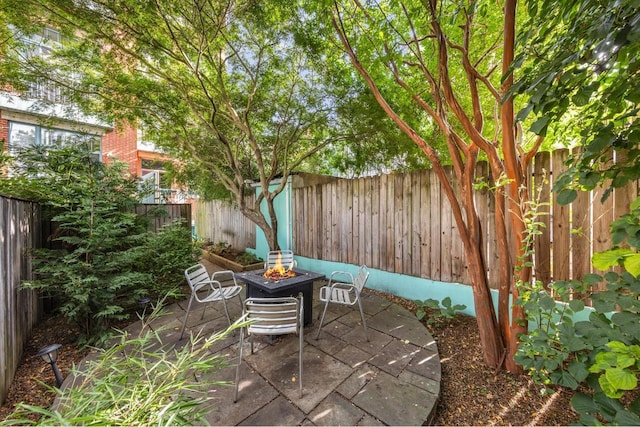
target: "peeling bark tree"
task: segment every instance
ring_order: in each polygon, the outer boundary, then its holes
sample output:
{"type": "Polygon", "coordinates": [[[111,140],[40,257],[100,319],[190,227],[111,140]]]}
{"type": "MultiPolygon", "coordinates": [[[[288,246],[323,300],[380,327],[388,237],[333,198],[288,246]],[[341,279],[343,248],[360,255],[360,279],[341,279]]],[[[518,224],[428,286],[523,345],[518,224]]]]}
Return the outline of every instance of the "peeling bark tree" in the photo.
{"type": "Polygon", "coordinates": [[[521,309],[513,309],[513,322],[509,322],[509,296],[517,297],[514,280],[528,280],[531,271],[520,267],[527,252],[522,246],[525,229],[523,219],[527,199],[525,170],[543,139],[538,139],[526,154],[516,134],[513,101],[510,97],[501,102],[512,84],[510,66],[513,61],[516,5],[516,0],[506,0],[504,9],[497,10],[493,3],[473,2],[459,2],[454,5],[436,0],[425,1],[420,4],[376,2],[372,4],[354,0],[349,2],[333,2],[332,24],[352,64],[365,81],[386,113],[421,149],[430,161],[451,206],[468,262],[484,359],[488,366],[500,367],[505,363],[508,370],[518,370],[513,358],[517,345],[517,334],[526,331],[519,326],[522,315],[521,309]],[[495,188],[495,226],[497,231],[500,279],[498,317],[494,310],[482,248],[483,234],[474,200],[477,161],[481,151],[487,157],[495,188]],[[453,181],[445,174],[440,153],[401,117],[388,100],[391,93],[399,90],[411,99],[438,127],[445,140],[460,190],[456,194],[453,181]],[[510,247],[507,234],[509,220],[515,247],[510,247]],[[502,65],[502,76],[495,71],[502,65]]]}

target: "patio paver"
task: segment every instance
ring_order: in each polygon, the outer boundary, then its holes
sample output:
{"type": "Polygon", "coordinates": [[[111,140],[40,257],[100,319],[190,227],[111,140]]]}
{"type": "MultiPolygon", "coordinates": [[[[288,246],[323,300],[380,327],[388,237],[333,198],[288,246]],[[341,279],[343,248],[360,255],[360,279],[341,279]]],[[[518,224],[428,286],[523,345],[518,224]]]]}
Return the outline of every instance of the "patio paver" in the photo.
{"type": "MultiPolygon", "coordinates": [[[[303,372],[303,397],[299,400],[297,390],[297,337],[290,335],[275,338],[272,343],[261,337],[256,338],[253,355],[248,343],[243,351],[238,402],[233,404],[233,386],[217,386],[210,390],[206,421],[214,425],[423,425],[433,419],[440,392],[440,363],[435,342],[425,327],[407,310],[373,293],[363,293],[363,306],[370,341],[366,341],[357,308],[330,306],[319,339],[315,339],[319,315],[324,307],[317,300],[318,290],[324,281],[314,283],[314,323],[304,329],[303,372]]],[[[202,308],[198,303],[190,313],[185,336],[190,333],[207,336],[226,328],[227,322],[221,304],[209,304],[201,320],[202,308]]],[[[154,330],[160,330],[164,348],[181,347],[189,342],[188,338],[178,341],[186,307],[184,300],[166,308],[167,314],[152,323],[154,330]]],[[[238,333],[215,343],[209,351],[222,355],[230,365],[210,375],[216,380],[234,382],[238,347],[238,333]]],[[[235,297],[229,304],[232,320],[239,317],[242,308],[235,297]]],[[[224,269],[203,260],[209,272],[224,269]]],[[[141,323],[131,324],[130,331],[140,330],[141,323]]]]}

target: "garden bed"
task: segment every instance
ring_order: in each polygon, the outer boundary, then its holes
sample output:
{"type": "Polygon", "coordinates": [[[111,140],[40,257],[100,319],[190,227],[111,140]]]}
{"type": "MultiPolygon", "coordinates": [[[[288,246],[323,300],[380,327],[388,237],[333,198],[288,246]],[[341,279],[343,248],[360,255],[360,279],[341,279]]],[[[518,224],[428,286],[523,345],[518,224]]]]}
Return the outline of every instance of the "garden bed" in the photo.
{"type": "Polygon", "coordinates": [[[205,249],[202,252],[202,257],[213,263],[227,268],[235,272],[239,272],[260,269],[264,267],[264,261],[258,261],[251,263],[242,263],[240,258],[241,254],[234,252],[225,253],[221,255],[213,253],[205,249]]]}

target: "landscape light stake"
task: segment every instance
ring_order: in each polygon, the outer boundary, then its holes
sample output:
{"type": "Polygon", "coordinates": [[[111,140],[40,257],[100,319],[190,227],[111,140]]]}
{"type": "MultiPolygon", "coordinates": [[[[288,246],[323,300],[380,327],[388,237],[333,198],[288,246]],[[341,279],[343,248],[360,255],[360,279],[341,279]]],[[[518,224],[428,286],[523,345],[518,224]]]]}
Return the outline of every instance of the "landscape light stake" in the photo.
{"type": "Polygon", "coordinates": [[[146,324],[151,330],[151,331],[155,332],[153,328],[149,323],[145,323],[144,317],[145,319],[146,310],[151,300],[148,296],[143,296],[138,299],[138,305],[141,310],[142,308],[142,313],[140,316],[141,321],[143,328],[146,324]]]}
{"type": "Polygon", "coordinates": [[[41,357],[46,363],[50,364],[53,370],[56,380],[56,384],[59,389],[62,384],[63,379],[59,370],[56,363],[58,358],[58,351],[61,346],[60,344],[52,344],[40,350],[36,355],[37,357],[41,357]]]}

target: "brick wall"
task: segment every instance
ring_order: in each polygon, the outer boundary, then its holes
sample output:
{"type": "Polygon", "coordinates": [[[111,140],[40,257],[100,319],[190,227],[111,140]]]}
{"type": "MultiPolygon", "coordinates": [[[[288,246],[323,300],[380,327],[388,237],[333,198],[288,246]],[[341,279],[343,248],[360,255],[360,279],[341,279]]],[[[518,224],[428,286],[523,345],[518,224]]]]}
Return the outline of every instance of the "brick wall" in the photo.
{"type": "Polygon", "coordinates": [[[4,141],[3,147],[7,147],[8,145],[8,122],[7,120],[2,118],[2,111],[0,111],[0,141],[4,141]]]}
{"type": "Polygon", "coordinates": [[[135,128],[129,125],[117,126],[113,131],[109,132],[102,137],[102,156],[105,163],[116,159],[129,165],[129,170],[131,174],[139,175],[139,164],[137,152],[137,132],[135,128]]]}

